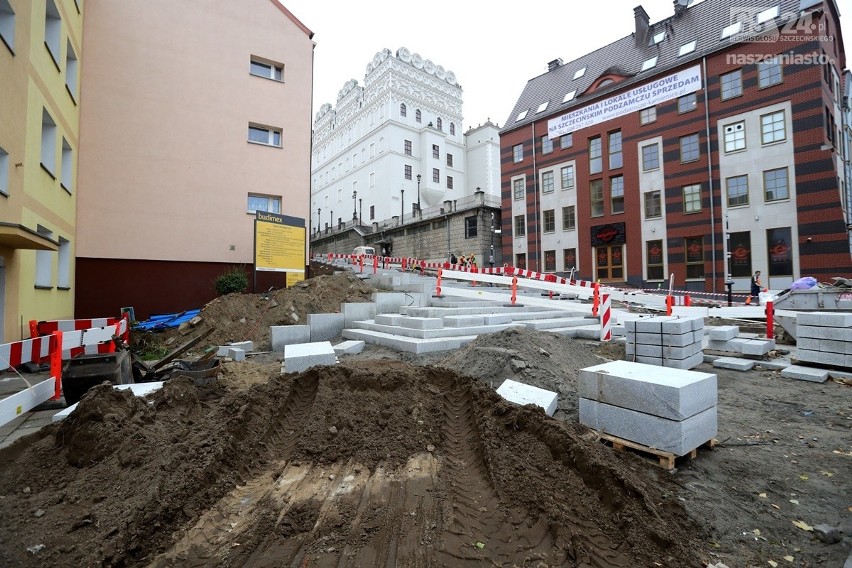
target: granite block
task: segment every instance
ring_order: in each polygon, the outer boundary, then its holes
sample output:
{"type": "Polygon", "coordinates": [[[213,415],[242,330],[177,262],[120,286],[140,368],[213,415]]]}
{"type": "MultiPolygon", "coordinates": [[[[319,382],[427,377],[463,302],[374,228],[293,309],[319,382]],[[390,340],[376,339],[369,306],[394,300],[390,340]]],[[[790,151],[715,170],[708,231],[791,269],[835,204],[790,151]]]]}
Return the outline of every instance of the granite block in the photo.
{"type": "Polygon", "coordinates": [[[244,361],[246,357],[246,352],[242,349],[233,347],[229,347],[227,356],[234,361],[244,361]]]}
{"type": "Polygon", "coordinates": [[[626,361],[614,361],[579,370],[578,390],[580,397],[674,420],[683,420],[717,404],[717,378],[716,374],[682,370],[626,361]]]}
{"type": "Polygon", "coordinates": [[[337,358],[330,342],[324,341],[325,342],[307,343],[286,345],[284,348],[284,359],[282,368],[283,372],[291,373],[296,372],[301,372],[311,367],[319,365],[332,365],[337,363],[337,358]]]}
{"type": "Polygon", "coordinates": [[[752,339],[743,343],[741,352],[745,355],[754,355],[761,356],[768,353],[775,348],[775,339],[752,339]]]}
{"type": "Polygon", "coordinates": [[[799,361],[810,362],[843,367],[847,366],[846,354],[842,354],[802,349],[797,349],[796,354],[799,361]]]}
{"type": "Polygon", "coordinates": [[[307,325],[289,325],[285,326],[270,326],[272,351],[283,352],[285,346],[292,344],[306,343],[310,341],[310,327],[307,325]]]}
{"type": "Polygon", "coordinates": [[[713,326],[709,328],[709,338],[712,340],[726,341],[735,338],[739,333],[739,326],[713,326]]]}
{"type": "Polygon", "coordinates": [[[365,341],[361,340],[348,340],[333,346],[334,351],[337,356],[344,355],[348,355],[361,353],[365,348],[365,341]]]}
{"type": "Polygon", "coordinates": [[[349,302],[341,304],[341,311],[344,315],[344,328],[352,327],[352,322],[357,321],[361,321],[374,319],[376,315],[376,304],[372,302],[349,302]]]}
{"type": "Polygon", "coordinates": [[[498,388],[496,392],[508,401],[519,405],[534,404],[543,408],[545,412],[548,416],[553,416],[557,407],[557,393],[522,383],[506,379],[498,388]]]}
{"type": "Polygon", "coordinates": [[[331,340],[339,337],[342,332],[344,325],[344,313],[320,313],[307,315],[307,323],[311,330],[310,341],[314,342],[331,340]]]}
{"type": "Polygon", "coordinates": [[[715,437],[718,433],[716,405],[684,420],[677,421],[587,399],[579,398],[579,417],[580,423],[597,430],[653,448],[672,453],[678,456],[683,456],[715,437]]]}
{"type": "Polygon", "coordinates": [[[713,361],[713,367],[743,371],[749,371],[753,369],[755,365],[755,361],[751,360],[732,357],[722,357],[713,361]]]}
{"type": "Polygon", "coordinates": [[[852,312],[800,312],[796,314],[797,327],[801,325],[824,327],[829,327],[841,329],[852,327],[852,312]]]}
{"type": "Polygon", "coordinates": [[[829,371],[824,369],[818,369],[804,366],[792,365],[781,371],[781,376],[788,378],[807,381],[810,382],[823,383],[828,379],[829,371]]]}

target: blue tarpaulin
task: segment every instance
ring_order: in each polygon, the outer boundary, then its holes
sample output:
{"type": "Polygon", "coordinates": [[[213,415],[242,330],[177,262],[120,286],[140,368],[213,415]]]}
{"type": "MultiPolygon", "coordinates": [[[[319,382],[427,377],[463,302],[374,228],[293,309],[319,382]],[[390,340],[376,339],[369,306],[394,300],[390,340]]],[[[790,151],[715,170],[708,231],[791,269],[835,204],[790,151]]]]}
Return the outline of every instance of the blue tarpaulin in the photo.
{"type": "Polygon", "coordinates": [[[149,331],[156,331],[180,327],[181,324],[189,321],[200,313],[201,309],[196,309],[177,313],[157,315],[151,316],[147,321],[139,322],[133,327],[134,330],[149,331]]]}

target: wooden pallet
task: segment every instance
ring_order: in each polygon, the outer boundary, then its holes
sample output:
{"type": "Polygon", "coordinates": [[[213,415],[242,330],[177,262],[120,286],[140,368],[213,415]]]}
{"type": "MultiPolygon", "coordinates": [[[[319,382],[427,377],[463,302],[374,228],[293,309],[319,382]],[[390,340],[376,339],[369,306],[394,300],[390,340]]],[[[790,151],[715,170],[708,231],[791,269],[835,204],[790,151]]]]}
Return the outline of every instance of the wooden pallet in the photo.
{"type": "Polygon", "coordinates": [[[682,457],[675,454],[644,445],[628,440],[614,436],[605,433],[599,432],[598,436],[601,441],[605,443],[610,443],[615,450],[619,451],[632,450],[650,459],[656,459],[659,466],[667,470],[671,470],[675,468],[676,460],[681,457],[691,459],[697,458],[699,448],[713,449],[717,444],[717,439],[711,439],[682,457]]]}

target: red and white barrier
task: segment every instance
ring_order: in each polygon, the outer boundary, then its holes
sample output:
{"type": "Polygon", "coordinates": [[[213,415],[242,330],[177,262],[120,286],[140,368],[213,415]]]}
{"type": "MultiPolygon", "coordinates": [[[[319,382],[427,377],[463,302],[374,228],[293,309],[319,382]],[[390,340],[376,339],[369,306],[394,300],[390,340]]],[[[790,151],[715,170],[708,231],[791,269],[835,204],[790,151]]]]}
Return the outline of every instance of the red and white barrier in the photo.
{"type": "Polygon", "coordinates": [[[78,335],[67,336],[67,347],[63,347],[62,358],[66,360],[84,354],[101,354],[114,352],[115,347],[111,340],[113,335],[120,336],[125,343],[129,343],[129,334],[130,328],[129,315],[125,314],[121,317],[98,318],[71,320],[30,321],[29,326],[31,339],[50,335],[57,330],[66,334],[73,332],[82,332],[78,335]],[[85,333],[89,333],[88,337],[84,338],[85,333]],[[79,339],[79,344],[74,343],[79,339]]]}
{"type": "Polygon", "coordinates": [[[602,294],[601,311],[601,341],[611,341],[612,337],[611,300],[609,294],[602,294]]]}

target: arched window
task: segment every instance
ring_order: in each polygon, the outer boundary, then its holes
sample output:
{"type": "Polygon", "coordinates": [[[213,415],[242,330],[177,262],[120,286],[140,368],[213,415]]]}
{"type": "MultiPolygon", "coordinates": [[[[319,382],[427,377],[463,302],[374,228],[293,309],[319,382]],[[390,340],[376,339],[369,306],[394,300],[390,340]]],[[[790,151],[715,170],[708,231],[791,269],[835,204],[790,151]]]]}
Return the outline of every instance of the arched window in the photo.
{"type": "Polygon", "coordinates": [[[406,117],[407,115],[407,109],[405,104],[403,102],[400,106],[400,116],[402,117],[406,117]]]}
{"type": "Polygon", "coordinates": [[[417,123],[421,123],[422,121],[422,117],[420,109],[417,109],[415,113],[415,119],[417,123]]]}
{"type": "Polygon", "coordinates": [[[451,122],[449,128],[450,135],[455,135],[455,126],[453,122],[451,122]]]}
{"type": "Polygon", "coordinates": [[[437,129],[440,131],[442,131],[442,120],[439,116],[436,121],[437,125],[437,129]]]}

